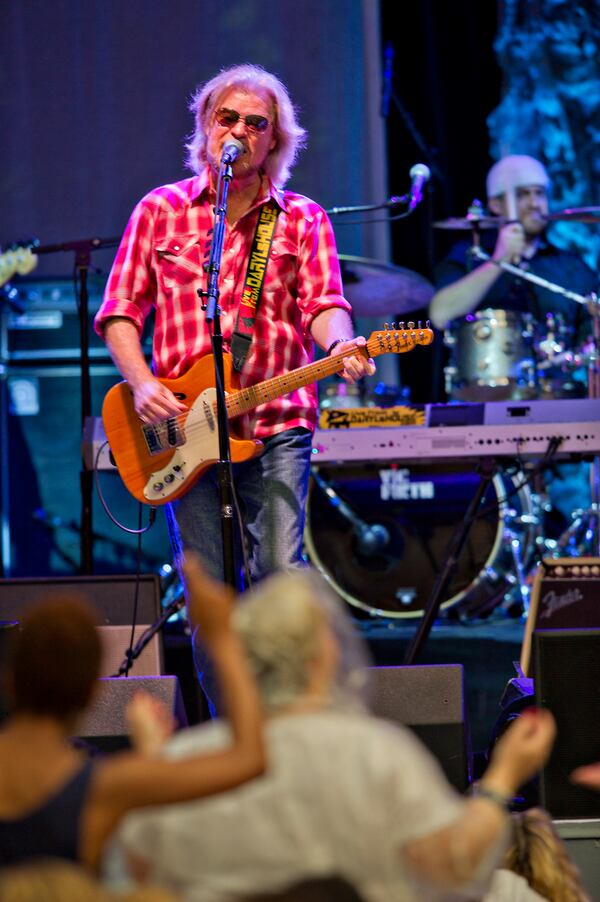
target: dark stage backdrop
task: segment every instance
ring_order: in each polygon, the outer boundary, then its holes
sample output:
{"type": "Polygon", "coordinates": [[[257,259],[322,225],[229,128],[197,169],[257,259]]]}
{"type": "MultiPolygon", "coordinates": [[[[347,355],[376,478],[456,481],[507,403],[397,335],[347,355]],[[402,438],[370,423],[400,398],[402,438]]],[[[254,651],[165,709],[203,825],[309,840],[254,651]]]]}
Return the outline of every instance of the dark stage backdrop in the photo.
{"type": "MultiPolygon", "coordinates": [[[[435,262],[446,252],[458,233],[432,229],[432,221],[452,216],[464,216],[471,201],[477,197],[484,201],[485,176],[492,162],[487,118],[501,100],[502,77],[492,45],[497,34],[497,3],[472,0],[421,0],[417,3],[403,4],[400,15],[395,0],[381,0],[381,28],[382,48],[390,44],[394,52],[393,78],[394,96],[386,122],[386,137],[389,166],[389,186],[393,195],[402,191],[406,173],[416,161],[427,163],[432,173],[426,199],[413,216],[392,226],[392,257],[396,263],[416,270],[430,277],[435,262]]],[[[411,389],[413,401],[442,400],[442,336],[438,335],[428,354],[408,355],[401,360],[402,379],[411,389]]]]}
{"type": "MultiPolygon", "coordinates": [[[[4,77],[0,118],[0,182],[3,198],[0,243],[35,237],[45,244],[80,238],[119,235],[136,200],[154,186],[185,177],[183,143],[192,126],[186,102],[197,85],[225,66],[249,60],[276,72],[289,87],[310,140],[289,186],[309,195],[327,207],[361,203],[385,197],[383,126],[378,114],[379,84],[379,5],[371,0],[305,0],[297,3],[278,0],[170,0],[169,4],[155,0],[27,0],[4,0],[0,13],[0,47],[4,77]]],[[[340,235],[340,251],[386,258],[385,228],[347,228],[340,235]]],[[[68,273],[72,262],[66,253],[42,260],[39,273],[68,273]]],[[[105,252],[96,259],[99,267],[110,265],[111,253],[105,252]]]]}

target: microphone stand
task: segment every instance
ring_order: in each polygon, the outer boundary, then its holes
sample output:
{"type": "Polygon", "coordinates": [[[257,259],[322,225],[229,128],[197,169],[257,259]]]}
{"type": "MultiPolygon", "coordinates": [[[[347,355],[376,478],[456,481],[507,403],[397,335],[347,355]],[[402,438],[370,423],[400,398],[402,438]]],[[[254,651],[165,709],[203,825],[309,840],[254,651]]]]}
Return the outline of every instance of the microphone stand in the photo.
{"type": "MultiPolygon", "coordinates": [[[[104,239],[94,238],[93,239],[69,241],[53,245],[37,246],[35,250],[36,255],[72,250],[75,254],[75,268],[78,278],[78,304],[80,343],[81,401],[81,434],[83,434],[86,421],[91,415],[91,394],[89,346],[89,330],[88,317],[89,297],[87,276],[91,260],[91,252],[96,249],[117,247],[120,239],[114,238],[104,239]]],[[[93,472],[87,468],[82,456],[80,475],[81,511],[80,556],[80,573],[90,575],[93,571],[92,497],[93,493],[93,472]]]]}
{"type": "MultiPolygon", "coordinates": [[[[547,280],[518,266],[505,261],[493,260],[491,256],[481,249],[476,241],[470,249],[470,252],[473,257],[484,262],[492,262],[501,269],[532,283],[540,286],[554,293],[560,294],[567,298],[576,302],[587,306],[590,302],[590,297],[586,297],[547,280]]],[[[473,220],[474,224],[477,220],[473,220]]]]}
{"type": "Polygon", "coordinates": [[[405,203],[408,203],[410,199],[410,194],[398,196],[393,196],[383,203],[337,207],[333,207],[324,211],[329,215],[337,215],[349,213],[357,213],[374,211],[383,209],[405,203]]]}
{"type": "Polygon", "coordinates": [[[185,598],[182,591],[177,597],[170,602],[158,619],[145,630],[134,646],[127,649],[123,660],[117,672],[111,676],[115,677],[119,677],[127,675],[133,663],[139,656],[155,635],[166,623],[171,617],[185,606],[185,598]]]}
{"type": "Polygon", "coordinates": [[[198,294],[201,299],[207,325],[213,325],[211,339],[215,369],[215,379],[219,449],[219,459],[215,465],[217,475],[219,495],[224,577],[224,582],[237,590],[234,545],[234,496],[231,475],[231,460],[229,438],[229,426],[225,394],[223,352],[223,336],[221,331],[218,280],[220,269],[225,231],[228,193],[233,174],[231,162],[221,161],[217,184],[214,225],[209,260],[207,266],[208,282],[206,291],[199,289],[198,294]]]}

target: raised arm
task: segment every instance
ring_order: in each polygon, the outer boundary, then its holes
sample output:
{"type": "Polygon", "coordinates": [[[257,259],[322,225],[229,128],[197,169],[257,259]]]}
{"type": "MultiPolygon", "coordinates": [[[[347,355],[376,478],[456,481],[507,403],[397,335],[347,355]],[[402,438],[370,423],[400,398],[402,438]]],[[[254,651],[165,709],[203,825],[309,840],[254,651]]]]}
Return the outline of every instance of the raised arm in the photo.
{"type": "Polygon", "coordinates": [[[542,767],[550,753],[556,730],[554,719],[548,710],[527,709],[510,727],[496,745],[491,763],[483,778],[477,785],[478,792],[466,802],[460,817],[447,827],[406,845],[402,854],[415,875],[430,882],[450,888],[460,889],[482,878],[488,877],[504,850],[503,845],[508,823],[508,804],[519,788],[542,767]]]}
{"type": "MultiPolygon", "coordinates": [[[[430,303],[429,316],[435,328],[443,328],[452,320],[463,316],[476,308],[501,275],[503,270],[490,260],[478,266],[466,275],[437,291],[430,303]]],[[[519,223],[510,223],[503,227],[499,233],[492,260],[510,262],[519,258],[523,251],[525,243],[523,228],[519,223]]]]}
{"type": "Polygon", "coordinates": [[[97,867],[104,843],[124,815],[134,808],[186,801],[229,789],[261,774],[266,766],[262,734],[262,710],[257,690],[240,642],[230,626],[230,615],[234,597],[231,590],[208,577],[196,558],[188,557],[184,569],[189,592],[190,618],[203,630],[203,639],[214,663],[222,696],[231,726],[233,737],[232,745],[222,751],[171,761],[133,752],[113,756],[98,766],[92,789],[84,833],[83,856],[86,863],[97,867]]]}

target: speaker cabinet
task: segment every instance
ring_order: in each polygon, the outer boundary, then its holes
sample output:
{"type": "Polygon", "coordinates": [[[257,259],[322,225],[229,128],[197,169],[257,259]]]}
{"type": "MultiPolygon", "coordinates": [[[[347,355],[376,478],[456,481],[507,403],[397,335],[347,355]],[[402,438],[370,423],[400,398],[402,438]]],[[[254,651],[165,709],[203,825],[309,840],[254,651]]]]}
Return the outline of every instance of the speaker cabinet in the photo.
{"type": "Polygon", "coordinates": [[[563,630],[536,630],[533,635],[533,672],[536,703],[551,710],[557,722],[557,735],[553,750],[540,778],[540,802],[556,819],[600,818],[600,794],[573,784],[569,780],[569,775],[575,767],[600,760],[600,629],[563,630]]]}
{"type": "Polygon", "coordinates": [[[373,667],[369,669],[372,691],[371,710],[378,716],[410,727],[438,760],[449,781],[462,793],[471,783],[472,761],[470,735],[464,699],[464,684],[463,667],[459,665],[422,665],[418,666],[397,666],[373,667]]]}
{"type": "MultiPolygon", "coordinates": [[[[554,826],[565,844],[569,855],[579,869],[585,886],[588,890],[593,889],[597,892],[600,887],[600,856],[597,852],[600,848],[600,821],[596,820],[586,819],[584,820],[559,820],[554,822],[554,826]]],[[[597,893],[594,898],[598,898],[597,893]]]]}
{"type": "MultiPolygon", "coordinates": [[[[87,576],[46,579],[16,579],[0,580],[0,621],[19,620],[31,604],[51,595],[71,591],[84,594],[95,608],[101,624],[100,631],[104,651],[102,676],[111,676],[116,674],[130,644],[136,588],[136,576],[112,576],[103,577],[87,576]]],[[[157,620],[161,613],[159,577],[154,574],[144,574],[140,578],[137,602],[136,626],[134,644],[146,629],[157,620]]],[[[163,647],[162,634],[159,630],[132,665],[131,673],[140,676],[160,675],[163,671],[163,647]]]]}
{"type": "Polygon", "coordinates": [[[130,676],[132,677],[106,678],[98,680],[96,692],[91,704],[78,725],[78,737],[103,751],[111,751],[129,746],[126,711],[128,705],[137,691],[147,692],[162,702],[171,713],[178,728],[187,726],[187,718],[178,679],[174,676],[130,676]]]}
{"type": "Polygon", "coordinates": [[[600,558],[592,557],[544,559],[537,570],[532,590],[529,610],[522,648],[520,665],[524,675],[531,676],[531,643],[534,630],[600,628],[600,558]]]}
{"type": "MultiPolygon", "coordinates": [[[[79,572],[81,539],[81,379],[78,365],[35,365],[19,362],[0,370],[0,491],[2,526],[3,575],[7,577],[57,576],[79,572]]],[[[137,536],[122,531],[106,516],[94,488],[92,493],[93,569],[95,573],[133,573],[137,568],[137,536]]],[[[113,516],[127,527],[135,529],[140,525],[140,504],[125,490],[117,470],[99,472],[99,485],[113,516]]],[[[142,570],[158,570],[171,556],[164,514],[159,510],[154,527],[141,537],[142,570]]],[[[105,394],[121,377],[111,363],[95,363],[90,368],[92,415],[99,415],[105,394]]],[[[148,508],[142,507],[141,526],[148,522],[148,508]]]]}

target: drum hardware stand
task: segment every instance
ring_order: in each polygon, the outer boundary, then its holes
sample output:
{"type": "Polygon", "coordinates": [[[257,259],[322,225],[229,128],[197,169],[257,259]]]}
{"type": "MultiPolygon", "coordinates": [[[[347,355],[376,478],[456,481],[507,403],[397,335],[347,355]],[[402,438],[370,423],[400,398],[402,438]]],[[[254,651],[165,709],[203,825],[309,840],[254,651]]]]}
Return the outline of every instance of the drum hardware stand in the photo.
{"type": "MultiPolygon", "coordinates": [[[[590,468],[590,505],[586,510],[573,511],[571,524],[557,540],[554,556],[559,556],[571,547],[578,557],[586,554],[596,557],[600,556],[600,455],[594,454],[590,468]]],[[[586,301],[593,323],[593,351],[590,357],[588,368],[588,396],[591,400],[600,398],[600,302],[595,295],[586,301]]]]}
{"type": "Polygon", "coordinates": [[[498,468],[496,460],[490,457],[481,458],[479,466],[480,476],[479,484],[462,521],[454,532],[449,542],[445,561],[437,577],[418,629],[409,645],[404,658],[404,665],[410,665],[414,664],[429,634],[444,599],[446,590],[455,571],[461,554],[486,492],[495,477],[498,468]]]}
{"type": "Polygon", "coordinates": [[[470,249],[470,253],[474,258],[484,262],[491,262],[500,268],[523,279],[546,289],[554,293],[560,294],[567,298],[585,306],[589,306],[591,298],[579,294],[547,280],[531,272],[513,264],[503,261],[494,260],[491,256],[481,249],[478,242],[474,241],[473,245],[470,249]]]}

